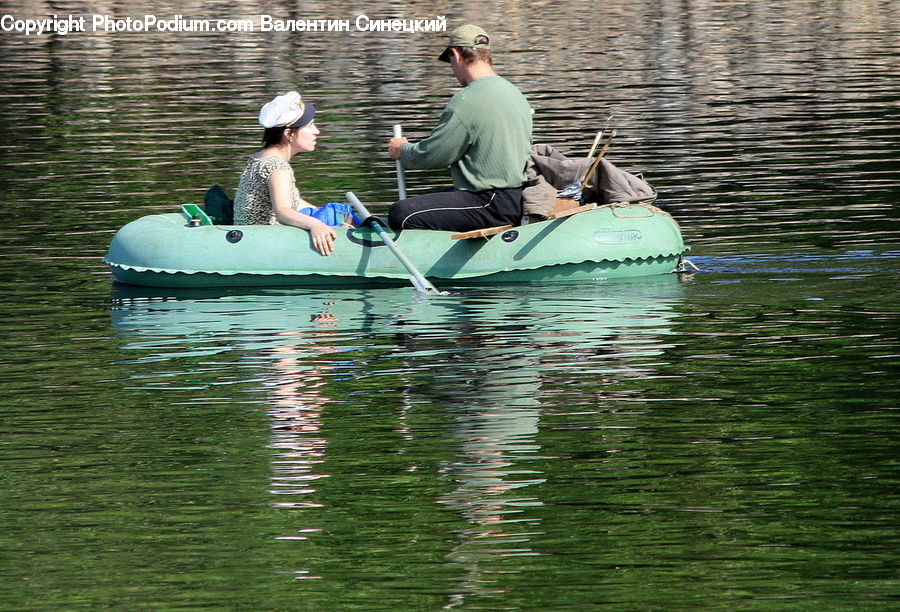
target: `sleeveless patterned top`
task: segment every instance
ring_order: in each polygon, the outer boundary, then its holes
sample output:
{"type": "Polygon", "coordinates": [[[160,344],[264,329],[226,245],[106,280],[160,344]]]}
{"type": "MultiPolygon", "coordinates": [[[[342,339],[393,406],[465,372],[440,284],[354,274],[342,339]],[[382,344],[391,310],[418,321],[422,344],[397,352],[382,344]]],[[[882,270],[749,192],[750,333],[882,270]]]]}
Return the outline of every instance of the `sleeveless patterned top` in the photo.
{"type": "Polygon", "coordinates": [[[259,158],[251,157],[243,169],[235,196],[234,203],[234,223],[246,225],[256,224],[271,225],[278,225],[269,193],[268,178],[275,170],[286,170],[292,188],[291,195],[291,207],[295,210],[301,209],[301,200],[295,181],[293,170],[290,164],[277,155],[272,155],[259,158]]]}

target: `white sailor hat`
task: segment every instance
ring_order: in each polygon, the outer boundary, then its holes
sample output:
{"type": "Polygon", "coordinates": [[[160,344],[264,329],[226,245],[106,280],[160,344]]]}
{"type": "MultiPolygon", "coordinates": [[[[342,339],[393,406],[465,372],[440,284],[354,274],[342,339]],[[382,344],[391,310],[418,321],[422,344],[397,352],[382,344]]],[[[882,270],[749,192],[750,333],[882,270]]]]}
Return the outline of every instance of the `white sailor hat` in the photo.
{"type": "Polygon", "coordinates": [[[259,115],[259,123],[266,128],[280,127],[293,128],[301,127],[313,121],[315,114],[315,106],[310,103],[304,103],[300,94],[294,90],[276,97],[261,108],[259,115]]]}

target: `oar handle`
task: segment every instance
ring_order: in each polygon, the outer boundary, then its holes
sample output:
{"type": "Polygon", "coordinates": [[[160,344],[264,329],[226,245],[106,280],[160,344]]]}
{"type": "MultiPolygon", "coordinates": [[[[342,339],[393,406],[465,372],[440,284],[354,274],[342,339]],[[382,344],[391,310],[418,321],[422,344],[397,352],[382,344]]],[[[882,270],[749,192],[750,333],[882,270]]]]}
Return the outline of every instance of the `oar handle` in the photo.
{"type": "MultiPolygon", "coordinates": [[[[406,199],[406,190],[404,169],[401,161],[399,158],[396,162],[396,166],[398,190],[399,199],[401,200],[406,199]]],[[[394,138],[402,138],[402,128],[401,124],[395,124],[393,127],[394,138]]]]}

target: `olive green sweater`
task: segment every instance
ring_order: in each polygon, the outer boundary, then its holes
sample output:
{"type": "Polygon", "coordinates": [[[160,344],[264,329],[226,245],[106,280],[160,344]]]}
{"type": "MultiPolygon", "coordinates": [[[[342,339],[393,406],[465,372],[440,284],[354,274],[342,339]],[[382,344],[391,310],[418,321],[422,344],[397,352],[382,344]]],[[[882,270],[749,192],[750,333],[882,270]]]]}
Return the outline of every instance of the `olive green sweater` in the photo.
{"type": "Polygon", "coordinates": [[[401,150],[401,159],[405,168],[416,169],[432,169],[450,166],[453,185],[456,189],[468,191],[482,191],[494,188],[512,188],[522,186],[526,179],[524,168],[532,146],[532,112],[527,100],[516,87],[500,76],[477,78],[455,94],[445,108],[437,126],[427,138],[417,143],[406,143],[401,150]]]}

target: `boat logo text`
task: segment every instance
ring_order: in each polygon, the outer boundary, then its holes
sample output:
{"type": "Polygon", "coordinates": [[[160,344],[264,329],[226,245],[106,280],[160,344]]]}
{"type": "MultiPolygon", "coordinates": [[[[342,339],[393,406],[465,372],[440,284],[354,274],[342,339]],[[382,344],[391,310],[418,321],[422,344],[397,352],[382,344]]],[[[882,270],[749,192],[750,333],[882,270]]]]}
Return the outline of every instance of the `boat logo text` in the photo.
{"type": "Polygon", "coordinates": [[[643,236],[641,231],[637,229],[620,229],[600,228],[594,232],[594,239],[604,245],[623,245],[634,244],[642,241],[643,236]]]}

